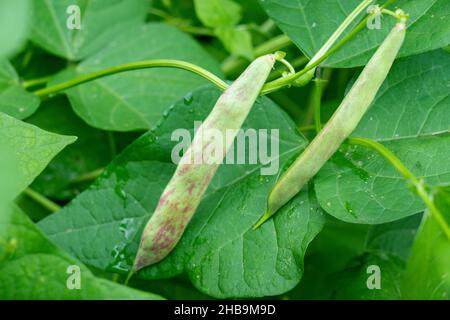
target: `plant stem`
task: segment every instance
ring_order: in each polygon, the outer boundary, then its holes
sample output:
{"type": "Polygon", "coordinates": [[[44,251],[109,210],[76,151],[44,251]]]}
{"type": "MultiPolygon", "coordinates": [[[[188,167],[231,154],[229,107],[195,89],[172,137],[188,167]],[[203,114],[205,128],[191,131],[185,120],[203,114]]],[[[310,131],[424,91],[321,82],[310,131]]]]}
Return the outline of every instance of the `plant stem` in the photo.
{"type": "Polygon", "coordinates": [[[55,212],[60,211],[61,207],[41,194],[35,191],[30,188],[28,188],[24,190],[24,194],[25,194],[43,207],[47,209],[51,212],[55,212]]]}
{"type": "Polygon", "coordinates": [[[320,79],[316,79],[314,83],[313,99],[314,103],[314,121],[316,134],[320,132],[322,128],[321,119],[321,104],[322,96],[321,83],[320,79]]]}
{"type": "Polygon", "coordinates": [[[84,182],[88,182],[94,180],[100,176],[103,172],[106,169],[102,168],[100,168],[95,170],[81,175],[74,180],[73,181],[74,184],[82,183],[84,182]]]}
{"type": "Polygon", "coordinates": [[[98,71],[83,75],[65,82],[60,83],[49,87],[38,90],[33,93],[39,97],[42,97],[57,93],[67,89],[102,77],[128,71],[149,68],[161,68],[165,67],[172,68],[177,68],[192,72],[207,79],[208,80],[213,83],[222,90],[225,90],[228,86],[224,81],[212,73],[196,65],[183,61],[162,59],[160,60],[150,60],[134,62],[111,67],[98,71]]]}
{"type": "MultiPolygon", "coordinates": [[[[292,43],[288,36],[283,34],[273,38],[266,42],[260,45],[255,48],[255,56],[259,56],[271,53],[275,51],[281,50],[287,47],[292,44],[292,43]]],[[[225,75],[228,76],[233,74],[246,65],[248,61],[242,58],[235,56],[231,56],[225,60],[222,64],[221,68],[225,75]]]]}
{"type": "Polygon", "coordinates": [[[423,181],[420,180],[407,168],[404,165],[391,151],[381,144],[373,140],[366,138],[353,138],[355,137],[347,139],[350,144],[363,146],[374,150],[377,152],[393,165],[394,168],[407,180],[415,187],[415,190],[418,195],[426,205],[435,219],[450,240],[450,227],[446,222],[441,212],[437,208],[434,204],[432,198],[428,193],[424,184],[423,181]]]}
{"type": "Polygon", "coordinates": [[[22,86],[26,89],[36,86],[45,84],[53,77],[51,76],[47,76],[45,77],[28,80],[25,80],[22,82],[22,86]]]}
{"type": "MultiPolygon", "coordinates": [[[[302,57],[297,58],[290,62],[291,66],[295,69],[299,67],[304,66],[310,60],[306,57],[302,56],[302,57]]],[[[282,76],[285,71],[289,69],[287,68],[281,67],[283,68],[280,68],[271,73],[270,77],[269,75],[269,80],[273,80],[278,78],[282,76]]]]}

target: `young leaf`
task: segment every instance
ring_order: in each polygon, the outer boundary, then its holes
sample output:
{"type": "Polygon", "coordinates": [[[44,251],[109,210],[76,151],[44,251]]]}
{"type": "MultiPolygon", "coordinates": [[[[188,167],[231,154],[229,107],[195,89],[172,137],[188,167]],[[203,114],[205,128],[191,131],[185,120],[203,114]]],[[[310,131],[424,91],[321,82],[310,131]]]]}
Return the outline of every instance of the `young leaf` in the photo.
{"type": "Polygon", "coordinates": [[[232,0],[194,0],[195,7],[196,13],[201,22],[206,26],[214,28],[218,27],[233,26],[237,24],[241,19],[241,6],[232,0]]]}
{"type": "MultiPolygon", "coordinates": [[[[197,288],[213,297],[253,297],[278,294],[288,291],[298,283],[303,273],[303,256],[309,243],[322,228],[323,216],[312,194],[306,191],[298,195],[280,214],[257,231],[253,231],[252,227],[264,206],[263,200],[275,181],[276,176],[260,176],[261,164],[229,165],[221,166],[211,183],[203,200],[180,241],[174,250],[166,259],[141,271],[137,277],[149,279],[172,277],[185,272],[197,288]]],[[[50,238],[73,255],[88,264],[103,269],[127,273],[131,267],[137,250],[142,229],[154,210],[165,186],[176,169],[169,156],[176,143],[169,139],[174,129],[186,128],[192,131],[193,122],[204,119],[209,113],[220,94],[217,89],[205,88],[188,95],[175,105],[161,123],[134,143],[115,159],[96,183],[60,212],[42,221],[39,225],[50,238]]],[[[279,129],[280,166],[285,167],[291,158],[296,156],[305,144],[304,138],[298,134],[294,123],[276,105],[266,98],[258,98],[242,129],[279,129]]]]}
{"type": "Polygon", "coordinates": [[[81,263],[69,257],[46,239],[27,217],[16,207],[2,205],[0,207],[0,299],[12,300],[35,299],[39,300],[48,299],[161,299],[156,295],[142,292],[119,285],[103,279],[97,278],[81,263]]]}
{"type": "Polygon", "coordinates": [[[28,92],[24,89],[16,72],[11,64],[6,60],[0,60],[0,111],[18,119],[23,119],[34,113],[38,107],[40,102],[38,97],[28,92]]]}
{"type": "Polygon", "coordinates": [[[77,0],[44,0],[40,1],[34,1],[33,20],[31,34],[31,40],[51,53],[75,61],[80,60],[96,52],[115,40],[117,31],[127,27],[126,23],[140,23],[144,22],[150,2],[145,0],[97,0],[93,1],[77,0]]]}
{"type": "MultiPolygon", "coordinates": [[[[127,131],[151,128],[163,118],[164,112],[176,101],[192,90],[204,84],[205,80],[199,76],[188,73],[182,70],[166,69],[148,69],[123,73],[107,77],[81,85],[67,91],[71,103],[76,113],[92,126],[106,130],[127,131]]],[[[219,66],[199,45],[188,36],[168,25],[156,23],[123,29],[115,35],[115,40],[99,52],[83,62],[74,69],[70,69],[54,81],[68,80],[79,75],[130,62],[151,59],[175,59],[187,61],[201,66],[220,76],[221,74],[219,66]]]]}
{"type": "Polygon", "coordinates": [[[254,53],[251,34],[247,29],[238,27],[220,27],[215,30],[215,33],[224,45],[227,50],[231,53],[240,56],[244,57],[251,61],[254,57],[254,53]]]}
{"type": "MultiPolygon", "coordinates": [[[[339,25],[362,0],[338,0],[334,1],[318,0],[313,1],[305,0],[260,0],[261,4],[268,14],[277,24],[308,57],[312,57],[321,47],[339,25]]],[[[450,2],[446,0],[398,0],[390,7],[399,7],[409,14],[408,33],[405,43],[400,53],[400,57],[408,56],[437,49],[450,44],[450,35],[447,31],[450,27],[450,21],[447,16],[450,11],[450,2]],[[429,30],[433,30],[433,36],[429,37],[429,30]]],[[[390,18],[383,18],[380,22],[380,29],[373,29],[365,28],[352,40],[330,57],[323,65],[333,67],[351,67],[365,65],[376,49],[389,32],[394,24],[394,20],[390,18]]],[[[387,1],[378,0],[373,3],[383,4],[387,1]]],[[[355,21],[354,25],[359,21],[355,21]]]]}
{"type": "MultiPolygon", "coordinates": [[[[358,137],[367,137],[385,144],[417,176],[425,179],[428,184],[450,183],[450,165],[447,160],[450,156],[449,149],[450,135],[446,133],[450,127],[450,96],[447,84],[450,79],[450,55],[440,50],[433,52],[397,60],[368,112],[352,135],[358,137]]],[[[378,224],[391,221],[424,211],[425,207],[421,200],[410,191],[404,179],[393,169],[389,163],[373,151],[360,147],[345,147],[321,169],[315,180],[316,191],[319,202],[326,211],[339,219],[351,222],[378,224]]]]}
{"type": "Polygon", "coordinates": [[[59,153],[62,149],[76,140],[76,137],[64,136],[59,135],[42,130],[32,125],[20,121],[0,112],[0,163],[15,166],[14,172],[9,172],[5,170],[1,170],[0,190],[7,189],[8,194],[8,198],[17,196],[22,191],[40,174],[54,156],[59,153]],[[9,179],[5,178],[3,174],[8,175],[9,179]]]}

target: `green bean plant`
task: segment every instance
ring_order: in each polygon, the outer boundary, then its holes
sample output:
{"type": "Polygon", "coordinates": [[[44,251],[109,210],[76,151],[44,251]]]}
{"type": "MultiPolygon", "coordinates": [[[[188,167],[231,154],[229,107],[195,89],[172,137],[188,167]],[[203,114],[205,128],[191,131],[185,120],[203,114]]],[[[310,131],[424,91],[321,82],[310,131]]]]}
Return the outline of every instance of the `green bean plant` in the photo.
{"type": "Polygon", "coordinates": [[[216,299],[239,298],[309,299],[450,299],[450,23],[450,2],[446,0],[118,0],[46,0],[3,0],[0,9],[0,299],[216,299]],[[178,130],[194,137],[179,150],[178,130]],[[244,160],[231,163],[224,160],[240,152],[243,147],[244,160]],[[276,163],[276,174],[264,174],[263,167],[276,163]],[[271,144],[261,145],[270,132],[277,133],[271,144]],[[252,143],[252,133],[259,133],[257,143],[252,143]],[[217,136],[227,136],[217,148],[217,136]],[[180,162],[172,159],[180,150],[180,162]],[[271,150],[271,158],[260,157],[271,150]]]}

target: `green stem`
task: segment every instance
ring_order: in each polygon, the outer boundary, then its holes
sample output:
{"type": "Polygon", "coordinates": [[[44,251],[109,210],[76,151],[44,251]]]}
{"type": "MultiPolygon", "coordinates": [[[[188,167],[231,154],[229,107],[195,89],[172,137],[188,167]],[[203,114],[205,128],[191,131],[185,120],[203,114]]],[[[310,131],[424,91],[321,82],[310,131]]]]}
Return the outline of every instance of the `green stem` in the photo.
{"type": "Polygon", "coordinates": [[[26,89],[36,86],[45,84],[53,77],[51,76],[45,76],[47,77],[37,78],[38,79],[25,80],[22,82],[22,86],[26,89]]]}
{"type": "Polygon", "coordinates": [[[314,104],[314,121],[316,134],[317,134],[321,131],[322,127],[321,120],[321,103],[322,97],[321,82],[319,78],[314,82],[313,98],[314,104]]]}
{"type": "Polygon", "coordinates": [[[348,142],[351,144],[363,146],[374,150],[377,152],[393,165],[396,170],[407,180],[415,187],[415,190],[418,195],[426,205],[435,219],[450,240],[450,228],[442,214],[437,208],[434,204],[432,199],[426,190],[424,183],[420,180],[407,168],[404,165],[391,151],[381,144],[377,142],[367,138],[353,138],[348,138],[348,142]]]}
{"type": "Polygon", "coordinates": [[[86,173],[81,175],[74,180],[73,181],[74,184],[82,183],[84,182],[88,182],[96,179],[102,174],[105,169],[104,168],[100,168],[90,172],[86,173]]]}
{"type": "Polygon", "coordinates": [[[24,194],[25,194],[43,207],[47,209],[51,212],[55,212],[60,211],[61,207],[41,194],[35,191],[30,188],[28,188],[24,190],[24,194]]]}
{"type": "Polygon", "coordinates": [[[134,70],[150,68],[161,68],[166,67],[173,68],[177,68],[192,72],[207,79],[208,80],[213,83],[222,90],[224,90],[229,86],[224,81],[212,73],[196,65],[183,61],[162,59],[160,60],[152,60],[133,62],[112,67],[80,76],[76,78],[42,89],[36,91],[33,93],[39,97],[44,97],[49,95],[58,93],[72,87],[103,77],[123,72],[134,70]]]}
{"type": "MultiPolygon", "coordinates": [[[[309,59],[303,56],[298,58],[289,63],[295,69],[300,67],[303,66],[308,63],[309,59]]],[[[273,80],[278,78],[282,76],[285,71],[290,69],[283,67],[281,68],[280,68],[271,73],[270,77],[269,75],[269,80],[273,80]]]]}

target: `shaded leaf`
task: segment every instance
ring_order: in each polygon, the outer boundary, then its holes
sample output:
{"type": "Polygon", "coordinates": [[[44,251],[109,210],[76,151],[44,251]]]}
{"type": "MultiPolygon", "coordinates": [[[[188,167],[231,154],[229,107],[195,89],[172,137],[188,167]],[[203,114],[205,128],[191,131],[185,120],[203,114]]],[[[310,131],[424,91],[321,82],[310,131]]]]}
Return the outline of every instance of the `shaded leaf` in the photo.
{"type": "Polygon", "coordinates": [[[146,16],[150,3],[146,0],[43,0],[34,2],[33,22],[31,33],[31,40],[48,51],[56,55],[72,60],[80,60],[92,54],[101,49],[115,39],[117,29],[126,28],[125,25],[118,28],[116,26],[122,23],[143,22],[146,16]],[[70,6],[78,6],[80,10],[80,29],[69,28],[68,23],[72,21],[74,11],[68,10],[70,6]]]}
{"type": "MultiPolygon", "coordinates": [[[[72,89],[68,90],[68,95],[75,112],[92,126],[107,130],[126,131],[151,128],[163,118],[164,112],[176,101],[192,90],[206,83],[203,78],[183,70],[165,69],[137,70],[107,77],[81,85],[72,89]]],[[[199,45],[188,36],[170,26],[156,23],[146,25],[131,27],[115,35],[115,40],[102,50],[83,62],[74,69],[70,69],[57,80],[71,79],[75,76],[130,62],[152,59],[175,59],[187,61],[201,66],[220,76],[219,66],[199,45]]]]}

